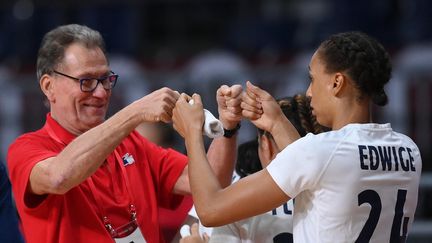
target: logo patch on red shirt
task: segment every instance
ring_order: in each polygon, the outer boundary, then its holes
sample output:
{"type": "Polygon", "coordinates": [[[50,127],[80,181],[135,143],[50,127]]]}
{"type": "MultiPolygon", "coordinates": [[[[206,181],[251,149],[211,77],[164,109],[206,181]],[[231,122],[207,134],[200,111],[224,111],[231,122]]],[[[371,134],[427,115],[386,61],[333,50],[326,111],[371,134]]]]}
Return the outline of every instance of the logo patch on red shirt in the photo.
{"type": "Polygon", "coordinates": [[[135,161],[133,157],[133,156],[128,153],[127,153],[123,155],[122,158],[124,166],[126,166],[134,163],[135,161]]]}

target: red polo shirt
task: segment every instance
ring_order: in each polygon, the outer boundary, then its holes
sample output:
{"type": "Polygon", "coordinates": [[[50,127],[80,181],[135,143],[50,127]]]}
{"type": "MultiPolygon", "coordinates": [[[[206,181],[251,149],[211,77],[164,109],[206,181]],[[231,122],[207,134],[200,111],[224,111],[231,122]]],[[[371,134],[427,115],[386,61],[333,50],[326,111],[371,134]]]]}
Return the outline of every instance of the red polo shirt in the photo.
{"type": "Polygon", "coordinates": [[[63,195],[53,195],[39,196],[26,192],[30,173],[35,164],[47,158],[56,156],[76,137],[63,128],[48,114],[44,127],[38,131],[22,135],[10,146],[8,154],[8,163],[13,190],[18,210],[22,220],[24,233],[28,243],[39,242],[47,243],[105,242],[112,241],[101,220],[102,215],[100,208],[101,206],[115,228],[125,224],[130,220],[129,205],[131,201],[135,205],[139,226],[147,242],[163,242],[158,225],[158,205],[164,207],[171,208],[175,207],[182,197],[171,193],[174,185],[187,164],[187,157],[171,149],[163,149],[148,141],[134,131],[127,137],[122,142],[115,150],[121,156],[128,154],[129,162],[134,161],[126,165],[116,160],[114,153],[110,154],[103,165],[91,176],[95,186],[95,193],[99,196],[93,197],[88,180],[73,188],[63,195]],[[125,181],[124,176],[128,178],[130,187],[128,192],[125,181]],[[123,174],[120,166],[124,166],[126,175],[123,174]]]}

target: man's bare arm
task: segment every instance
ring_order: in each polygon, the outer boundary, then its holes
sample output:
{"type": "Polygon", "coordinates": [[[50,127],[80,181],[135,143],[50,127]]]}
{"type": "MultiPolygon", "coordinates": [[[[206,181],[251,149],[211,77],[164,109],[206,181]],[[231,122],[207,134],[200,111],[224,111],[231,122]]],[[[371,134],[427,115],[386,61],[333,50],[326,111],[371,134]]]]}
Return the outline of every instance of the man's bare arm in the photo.
{"type": "Polygon", "coordinates": [[[32,193],[40,195],[47,194],[62,194],[79,184],[94,173],[108,156],[123,139],[127,136],[141,123],[145,121],[162,121],[167,122],[171,121],[172,110],[179,95],[178,93],[167,88],[162,88],[136,101],[123,109],[101,124],[80,135],[73,141],[65,147],[63,151],[56,156],[41,161],[34,166],[30,174],[28,189],[32,193]]]}

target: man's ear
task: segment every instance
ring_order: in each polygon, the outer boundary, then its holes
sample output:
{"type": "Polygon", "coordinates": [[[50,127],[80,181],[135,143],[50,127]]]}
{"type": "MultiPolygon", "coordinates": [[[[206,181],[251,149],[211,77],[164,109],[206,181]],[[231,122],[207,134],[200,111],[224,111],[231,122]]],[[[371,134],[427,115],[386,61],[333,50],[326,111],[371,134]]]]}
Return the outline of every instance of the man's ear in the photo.
{"type": "Polygon", "coordinates": [[[53,77],[47,74],[44,74],[40,79],[39,84],[40,82],[40,87],[42,91],[45,95],[47,99],[50,103],[55,101],[54,88],[54,81],[53,77]]]}
{"type": "Polygon", "coordinates": [[[339,72],[337,72],[334,77],[333,84],[333,94],[336,96],[338,96],[343,88],[345,86],[347,81],[345,75],[339,72]]]}

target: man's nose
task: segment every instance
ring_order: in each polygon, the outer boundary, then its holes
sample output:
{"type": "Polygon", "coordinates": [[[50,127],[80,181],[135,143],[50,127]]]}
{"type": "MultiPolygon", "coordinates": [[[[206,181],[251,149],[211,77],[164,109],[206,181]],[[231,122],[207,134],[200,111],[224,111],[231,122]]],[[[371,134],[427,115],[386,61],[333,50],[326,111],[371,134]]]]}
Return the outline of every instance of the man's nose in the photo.
{"type": "Polygon", "coordinates": [[[107,96],[107,95],[109,91],[110,90],[106,90],[103,86],[101,82],[99,82],[96,87],[94,91],[93,89],[93,96],[99,97],[103,97],[107,96]]]}

